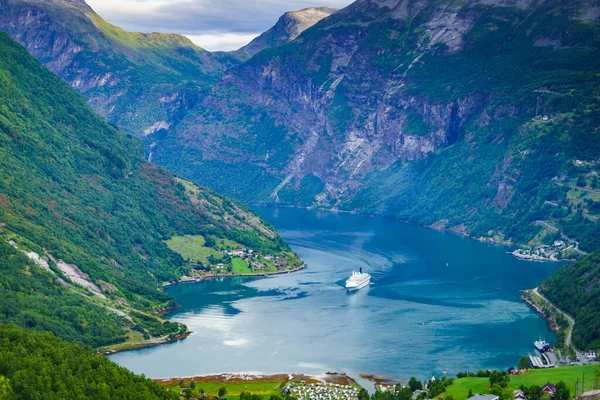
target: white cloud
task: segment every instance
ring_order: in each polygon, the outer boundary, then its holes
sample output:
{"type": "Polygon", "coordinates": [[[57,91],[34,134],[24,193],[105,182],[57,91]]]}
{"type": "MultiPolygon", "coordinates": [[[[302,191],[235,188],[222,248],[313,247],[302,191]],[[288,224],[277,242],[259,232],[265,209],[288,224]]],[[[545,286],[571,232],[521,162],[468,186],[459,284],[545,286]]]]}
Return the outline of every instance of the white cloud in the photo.
{"type": "Polygon", "coordinates": [[[197,45],[209,51],[227,51],[236,50],[247,44],[255,38],[260,35],[260,32],[247,34],[242,33],[224,32],[219,32],[215,33],[210,33],[198,35],[184,35],[197,45]]]}
{"type": "Polygon", "coordinates": [[[178,33],[188,36],[196,43],[209,50],[229,50],[243,46],[259,33],[263,32],[270,28],[284,12],[314,6],[327,6],[341,8],[350,4],[352,0],[288,0],[284,2],[277,0],[86,0],[89,5],[107,21],[128,30],[144,32],[161,32],[178,33]]]}

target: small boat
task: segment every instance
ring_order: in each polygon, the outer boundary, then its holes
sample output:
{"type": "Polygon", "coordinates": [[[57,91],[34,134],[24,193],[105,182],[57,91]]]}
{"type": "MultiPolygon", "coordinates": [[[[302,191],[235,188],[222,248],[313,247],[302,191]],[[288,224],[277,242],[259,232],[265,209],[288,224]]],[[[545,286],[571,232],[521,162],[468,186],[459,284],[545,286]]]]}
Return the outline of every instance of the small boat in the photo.
{"type": "Polygon", "coordinates": [[[365,287],[369,285],[371,277],[371,275],[367,273],[362,272],[362,268],[360,268],[359,272],[353,271],[349,279],[346,280],[345,286],[348,291],[355,291],[365,287]]]}
{"type": "Polygon", "coordinates": [[[543,353],[551,350],[550,346],[546,341],[541,339],[541,336],[540,339],[534,342],[534,347],[541,353],[543,353]]]}

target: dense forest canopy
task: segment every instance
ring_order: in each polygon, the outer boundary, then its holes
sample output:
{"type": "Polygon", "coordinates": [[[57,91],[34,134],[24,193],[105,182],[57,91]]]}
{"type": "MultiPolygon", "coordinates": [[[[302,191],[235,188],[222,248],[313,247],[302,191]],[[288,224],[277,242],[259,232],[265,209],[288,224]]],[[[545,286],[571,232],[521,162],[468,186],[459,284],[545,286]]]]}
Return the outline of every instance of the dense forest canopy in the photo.
{"type": "Polygon", "coordinates": [[[178,399],[177,395],[169,392],[150,379],[138,376],[104,357],[96,355],[91,349],[60,340],[50,333],[41,334],[9,325],[0,325],[0,378],[0,399],[5,400],[34,399],[88,399],[92,400],[135,399],[178,399]]]}
{"type": "Polygon", "coordinates": [[[585,350],[595,350],[600,349],[600,250],[593,253],[577,263],[567,265],[559,270],[541,286],[542,292],[557,306],[575,318],[576,322],[572,335],[576,347],[585,350]]]}

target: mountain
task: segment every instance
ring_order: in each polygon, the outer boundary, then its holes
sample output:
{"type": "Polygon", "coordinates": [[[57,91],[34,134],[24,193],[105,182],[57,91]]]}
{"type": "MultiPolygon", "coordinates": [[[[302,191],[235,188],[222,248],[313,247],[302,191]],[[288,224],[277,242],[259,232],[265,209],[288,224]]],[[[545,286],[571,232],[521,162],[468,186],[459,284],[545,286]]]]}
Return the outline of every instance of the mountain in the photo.
{"type": "Polygon", "coordinates": [[[383,215],[489,240],[537,244],[552,243],[561,237],[579,241],[581,249],[589,251],[600,246],[598,229],[600,148],[598,101],[600,77],[599,1],[542,1],[476,0],[426,2],[417,0],[359,0],[303,32],[294,42],[261,51],[244,64],[227,71],[206,97],[187,113],[180,123],[161,136],[152,138],[154,162],[188,178],[246,202],[315,206],[383,215]]]}
{"type": "Polygon", "coordinates": [[[300,34],[320,21],[338,11],[337,9],[326,7],[312,7],[301,10],[286,12],[277,22],[272,28],[262,34],[247,45],[239,50],[251,56],[265,49],[279,46],[289,42],[297,38],[300,34]]]}
{"type": "MultiPolygon", "coordinates": [[[[303,31],[294,41],[276,45],[299,32],[298,17],[288,14],[256,44],[261,51],[242,65],[237,55],[213,54],[182,44],[185,39],[171,35],[145,35],[129,33],[105,23],[81,1],[2,0],[1,27],[19,40],[51,69],[81,47],[95,56],[74,61],[73,71],[96,71],[94,59],[113,70],[122,60],[128,68],[117,70],[123,88],[102,86],[111,96],[110,108],[99,111],[128,132],[145,135],[145,150],[149,160],[244,202],[326,207],[387,216],[490,240],[532,245],[551,244],[561,238],[587,252],[599,246],[600,187],[597,174],[600,146],[597,132],[598,36],[598,1],[473,0],[426,2],[415,0],[360,0],[303,31]],[[195,54],[190,71],[173,67],[184,55],[195,54]],[[98,45],[57,46],[91,36],[98,45]],[[161,88],[187,88],[184,95],[164,96],[161,88]],[[153,38],[162,45],[147,51],[153,38]]],[[[91,105],[101,104],[94,92],[80,88],[91,105]]],[[[73,86],[80,84],[76,75],[58,73],[73,86]]]]}
{"type": "Polygon", "coordinates": [[[188,39],[179,35],[156,33],[150,34],[130,33],[108,23],[98,15],[82,0],[0,0],[0,28],[28,49],[37,59],[83,94],[94,110],[122,129],[140,136],[171,126],[178,121],[183,113],[198,101],[204,91],[219,79],[228,62],[238,62],[223,53],[212,54],[196,46],[188,39]]]}
{"type": "Polygon", "coordinates": [[[571,264],[563,267],[553,276],[546,281],[540,288],[545,296],[561,309],[575,318],[576,322],[572,334],[574,344],[578,348],[586,351],[600,349],[600,252],[596,251],[576,264],[571,264]]]}
{"type": "Polygon", "coordinates": [[[169,392],[150,379],[138,376],[103,357],[98,357],[91,349],[59,340],[53,335],[36,333],[9,325],[0,326],[0,396],[3,400],[40,399],[176,399],[180,397],[169,392]],[[3,382],[2,375],[9,380],[3,382]]]}
{"type": "Polygon", "coordinates": [[[130,340],[172,337],[185,331],[185,326],[160,320],[154,313],[175,304],[157,285],[178,279],[192,268],[189,262],[168,247],[167,240],[187,235],[201,237],[203,242],[194,249],[220,255],[220,250],[214,247],[221,241],[275,255],[283,253],[292,264],[297,261],[273,229],[244,207],[228,199],[175,177],[161,168],[144,162],[141,142],[130,135],[119,132],[91,111],[82,97],[37,61],[22,47],[2,32],[0,38],[0,177],[0,323],[10,323],[40,331],[51,331],[61,338],[96,348],[130,340]]]}

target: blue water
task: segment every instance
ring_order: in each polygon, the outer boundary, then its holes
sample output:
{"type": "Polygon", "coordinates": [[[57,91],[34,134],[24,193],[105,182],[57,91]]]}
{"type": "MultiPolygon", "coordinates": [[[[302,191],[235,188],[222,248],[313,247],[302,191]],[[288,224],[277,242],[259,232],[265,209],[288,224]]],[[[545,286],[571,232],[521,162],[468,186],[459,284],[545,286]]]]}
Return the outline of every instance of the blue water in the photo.
{"type": "Polygon", "coordinates": [[[558,264],[521,261],[505,253],[508,249],[425,228],[361,216],[295,209],[277,209],[259,208],[258,212],[275,226],[292,248],[309,266],[301,272],[260,279],[244,278],[212,280],[196,284],[178,285],[167,290],[182,305],[169,318],[186,324],[195,334],[180,343],[116,354],[111,359],[137,372],[152,377],[188,376],[227,372],[298,373],[346,372],[355,377],[362,373],[373,373],[401,379],[414,375],[422,379],[443,373],[453,374],[458,371],[508,367],[515,364],[521,355],[532,352],[532,342],[541,335],[551,342],[554,338],[546,323],[519,300],[519,290],[534,287],[557,268],[558,264]],[[371,286],[349,295],[343,287],[344,280],[360,266],[372,275],[371,286]]]}

